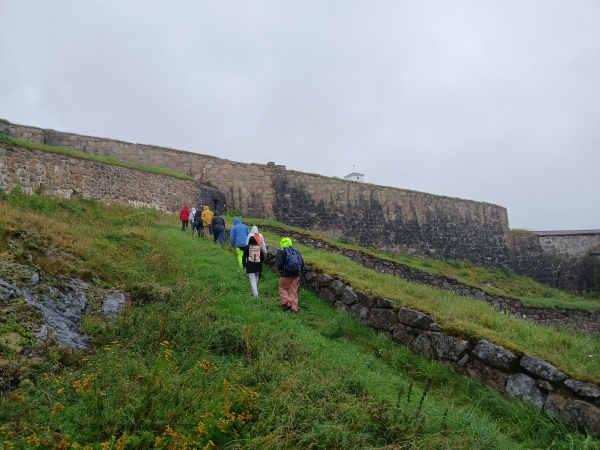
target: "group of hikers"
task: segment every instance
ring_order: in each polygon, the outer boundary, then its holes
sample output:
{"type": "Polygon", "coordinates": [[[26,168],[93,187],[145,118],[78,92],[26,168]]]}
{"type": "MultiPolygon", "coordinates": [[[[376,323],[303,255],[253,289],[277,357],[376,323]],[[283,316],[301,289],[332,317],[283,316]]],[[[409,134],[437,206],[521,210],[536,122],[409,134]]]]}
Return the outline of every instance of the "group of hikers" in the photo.
{"type": "MultiPolygon", "coordinates": [[[[267,244],[262,234],[258,232],[257,226],[253,226],[250,232],[240,218],[235,218],[229,236],[230,245],[236,250],[239,267],[247,272],[254,297],[258,297],[258,282],[262,273],[262,266],[267,254],[267,244]]],[[[292,244],[291,238],[285,237],[281,239],[276,262],[280,277],[279,284],[279,292],[283,309],[294,313],[298,313],[298,297],[297,292],[302,271],[304,267],[304,261],[300,253],[292,244]]],[[[208,206],[204,206],[202,212],[193,207],[191,212],[186,204],[180,212],[180,219],[182,223],[182,231],[186,231],[191,223],[192,236],[205,237],[209,240],[212,233],[214,243],[218,242],[223,247],[225,225],[225,221],[218,211],[212,212],[208,206]]]]}

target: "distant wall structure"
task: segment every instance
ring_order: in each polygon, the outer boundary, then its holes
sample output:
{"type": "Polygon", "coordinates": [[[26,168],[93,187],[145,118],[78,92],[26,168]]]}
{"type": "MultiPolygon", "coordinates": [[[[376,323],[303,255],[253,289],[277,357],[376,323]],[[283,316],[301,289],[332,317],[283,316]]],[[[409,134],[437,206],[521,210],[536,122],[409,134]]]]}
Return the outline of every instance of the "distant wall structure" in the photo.
{"type": "Polygon", "coordinates": [[[556,245],[573,245],[569,251],[554,252],[552,244],[546,244],[547,237],[534,234],[514,237],[509,231],[507,210],[498,205],[446,197],[396,188],[366,184],[288,170],[279,165],[235,162],[211,156],[149,145],[137,144],[7,123],[5,127],[11,136],[29,141],[74,149],[93,155],[113,157],[120,160],[173,169],[191,175],[199,182],[212,185],[225,194],[227,207],[241,210],[248,216],[277,219],[288,224],[319,231],[333,238],[349,238],[360,245],[422,256],[468,260],[485,267],[509,266],[517,272],[562,288],[582,290],[600,286],[593,276],[595,260],[587,243],[575,252],[575,245],[570,238],[553,238],[556,245]],[[582,264],[589,268],[587,276],[580,271],[582,264]]]}
{"type": "Polygon", "coordinates": [[[177,213],[184,204],[191,205],[212,204],[213,200],[221,201],[225,205],[225,196],[216,189],[200,186],[196,182],[98,162],[74,158],[69,156],[39,151],[0,143],[0,190],[9,190],[18,185],[27,193],[42,192],[65,198],[76,196],[96,199],[108,204],[121,204],[141,208],[148,208],[177,213]]]}

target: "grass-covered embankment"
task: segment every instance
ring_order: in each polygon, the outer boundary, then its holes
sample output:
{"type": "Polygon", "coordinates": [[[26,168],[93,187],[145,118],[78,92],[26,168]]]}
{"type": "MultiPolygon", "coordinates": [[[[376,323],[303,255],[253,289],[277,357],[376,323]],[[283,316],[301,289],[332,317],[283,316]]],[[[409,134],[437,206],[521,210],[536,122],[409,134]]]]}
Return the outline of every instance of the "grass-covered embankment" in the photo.
{"type": "Polygon", "coordinates": [[[600,449],[600,441],[571,431],[527,407],[422,358],[360,326],[343,313],[333,310],[311,293],[301,291],[301,313],[295,316],[282,312],[278,304],[277,277],[267,269],[259,286],[260,299],[252,298],[247,278],[239,269],[233,253],[179,231],[175,220],[162,214],[80,200],[54,200],[35,195],[28,198],[17,193],[0,202],[1,251],[5,257],[27,262],[29,253],[40,271],[81,276],[100,285],[130,289],[134,303],[112,324],[93,314],[83,324],[91,335],[95,350],[91,355],[60,353],[46,356],[46,367],[31,390],[18,390],[0,399],[1,444],[6,448],[65,448],[125,448],[280,448],[545,449],[600,449]],[[13,237],[26,230],[66,252],[49,258],[43,248],[11,246],[13,237]],[[432,385],[420,407],[423,391],[429,379],[432,385]]]}
{"type": "Polygon", "coordinates": [[[195,180],[190,176],[171,169],[144,165],[145,164],[133,163],[124,161],[109,157],[91,155],[75,150],[61,147],[35,143],[11,137],[4,134],[0,134],[0,143],[46,152],[70,156],[81,159],[112,165],[135,169],[160,175],[164,175],[189,180],[195,180]]]}
{"type": "Polygon", "coordinates": [[[431,274],[454,277],[460,282],[483,290],[493,294],[518,298],[528,307],[563,308],[579,309],[593,311],[600,309],[600,299],[597,292],[592,292],[583,296],[575,295],[537,282],[527,277],[517,275],[507,267],[496,269],[488,269],[475,266],[469,261],[446,260],[446,259],[419,258],[409,254],[400,254],[361,247],[346,240],[334,240],[319,233],[296,228],[276,221],[261,219],[246,219],[255,222],[259,225],[265,225],[278,228],[285,232],[307,234],[316,239],[322,240],[343,250],[358,251],[382,259],[402,264],[431,274]]]}

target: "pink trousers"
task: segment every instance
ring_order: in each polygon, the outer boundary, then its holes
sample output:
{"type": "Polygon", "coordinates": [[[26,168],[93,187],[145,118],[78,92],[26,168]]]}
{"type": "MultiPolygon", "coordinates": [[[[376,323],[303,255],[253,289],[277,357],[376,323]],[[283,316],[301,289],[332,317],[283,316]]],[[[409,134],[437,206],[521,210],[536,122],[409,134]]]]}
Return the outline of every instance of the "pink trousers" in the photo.
{"type": "Polygon", "coordinates": [[[282,305],[290,307],[293,312],[298,312],[298,297],[297,293],[300,277],[292,278],[285,278],[281,277],[279,284],[279,292],[281,297],[282,305]]]}

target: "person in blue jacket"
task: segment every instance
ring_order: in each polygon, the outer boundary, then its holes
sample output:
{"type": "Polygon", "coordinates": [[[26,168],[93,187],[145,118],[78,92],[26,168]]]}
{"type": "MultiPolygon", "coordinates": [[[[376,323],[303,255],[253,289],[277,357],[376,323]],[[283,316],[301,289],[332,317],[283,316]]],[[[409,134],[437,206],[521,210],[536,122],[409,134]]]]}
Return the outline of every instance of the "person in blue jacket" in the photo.
{"type": "Polygon", "coordinates": [[[230,242],[232,246],[236,249],[239,264],[240,268],[243,268],[242,259],[247,239],[249,232],[248,227],[244,224],[242,222],[240,218],[235,218],[233,222],[233,226],[230,231],[230,242]]]}

